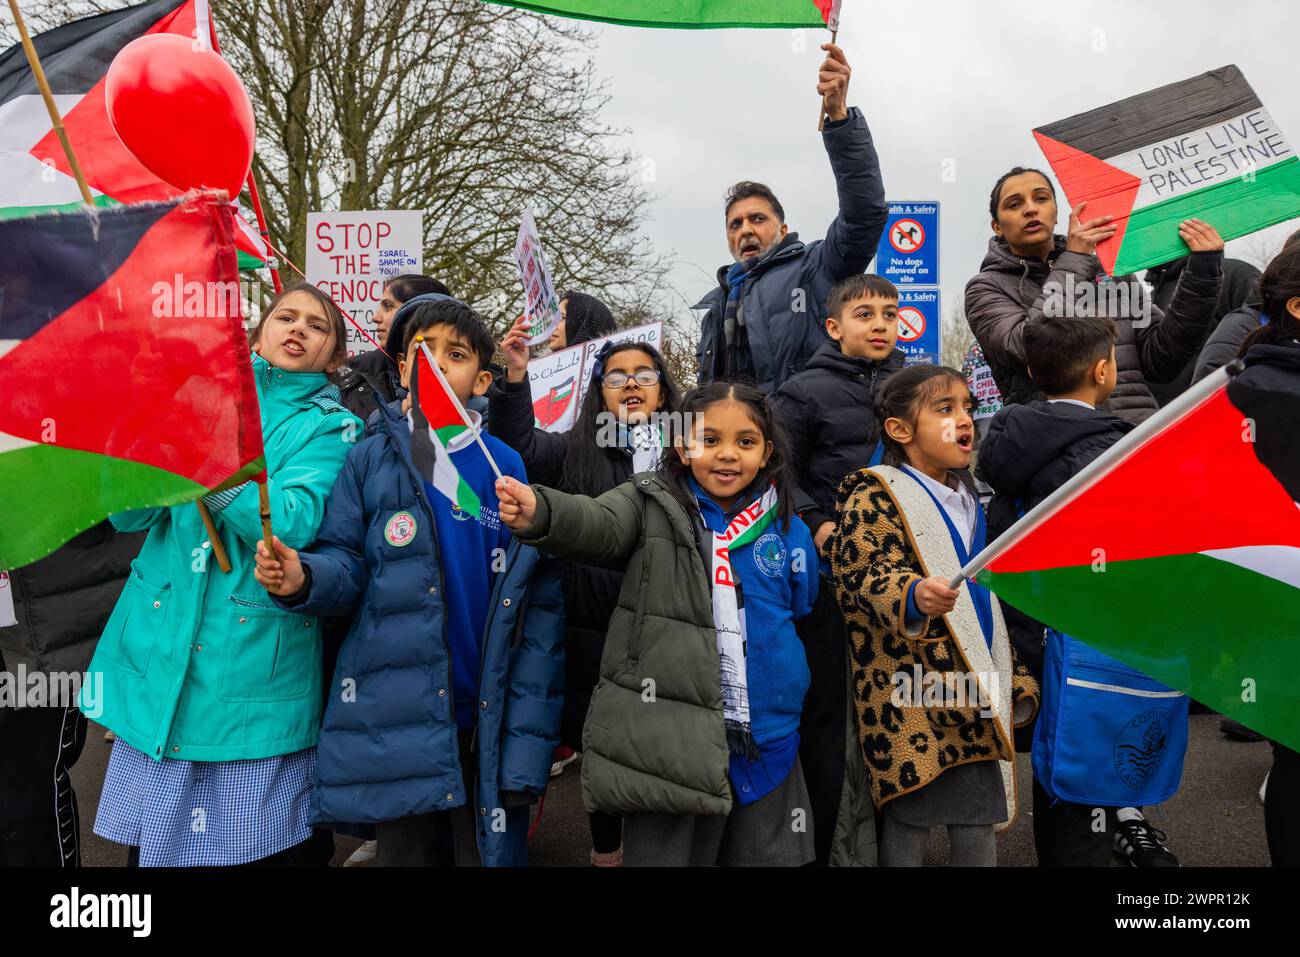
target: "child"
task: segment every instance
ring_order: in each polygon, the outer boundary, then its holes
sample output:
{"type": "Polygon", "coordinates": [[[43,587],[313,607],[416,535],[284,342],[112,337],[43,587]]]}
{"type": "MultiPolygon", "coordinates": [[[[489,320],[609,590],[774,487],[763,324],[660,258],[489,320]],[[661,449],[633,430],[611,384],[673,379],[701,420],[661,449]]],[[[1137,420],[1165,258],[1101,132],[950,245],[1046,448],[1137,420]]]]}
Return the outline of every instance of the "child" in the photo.
{"type": "Polygon", "coordinates": [[[811,504],[799,511],[813,532],[819,550],[834,529],[837,488],[845,475],[870,465],[877,443],[868,440],[873,430],[872,410],[877,390],[904,365],[904,356],[896,347],[898,336],[898,289],[887,279],[874,275],[853,275],[836,283],[828,297],[826,329],[832,341],[821,346],[800,373],[788,380],[772,398],[791,438],[792,457],[799,479],[799,487],[811,504]]]}
{"type": "MultiPolygon", "coordinates": [[[[1018,650],[1043,684],[1043,710],[1034,733],[1034,830],[1039,866],[1109,866],[1112,844],[1135,866],[1177,866],[1177,859],[1163,844],[1164,835],[1146,822],[1137,807],[1126,806],[1138,793],[1117,776],[1113,749],[1122,724],[1157,705],[1173,712],[1160,754],[1142,785],[1152,804],[1164,800],[1177,787],[1186,741],[1187,699],[1145,678],[1120,662],[1093,651],[1013,610],[1008,615],[1018,650]],[[1067,675],[1102,683],[1110,690],[1098,691],[1060,680],[1067,675]]],[[[996,491],[990,507],[990,527],[1000,534],[1133,429],[1133,425],[1102,409],[1119,379],[1114,348],[1119,333],[1114,321],[1104,317],[1049,318],[1025,328],[1024,347],[1030,376],[1047,400],[1005,407],[993,419],[980,453],[979,472],[996,491]]]]}
{"type": "Polygon", "coordinates": [[[691,425],[657,473],[644,473],[594,500],[508,479],[497,484],[503,521],[522,539],[575,561],[628,569],[605,643],[600,676],[584,729],[583,792],[587,809],[623,815],[625,865],[802,865],[813,859],[809,803],[798,759],[798,720],[810,676],[793,622],[809,612],[817,596],[817,570],[811,535],[793,516],[792,483],[782,432],[764,395],[746,384],[714,383],[689,393],[682,408],[691,425]]]}
{"type": "MultiPolygon", "coordinates": [[[[597,355],[591,383],[572,429],[566,434],[535,429],[531,392],[528,380],[527,318],[520,320],[503,341],[500,349],[506,358],[507,376],[492,393],[490,412],[495,434],[522,455],[527,472],[533,479],[574,494],[599,495],[625,482],[632,474],[657,469],[663,441],[654,414],[677,412],[680,395],[660,354],[651,344],[631,342],[606,345],[597,355]]],[[[565,704],[560,741],[573,752],[582,748],[582,732],[591,697],[598,681],[605,638],[623,580],[622,570],[571,564],[565,570],[566,659],[565,704]]],[[[622,823],[619,817],[592,811],[589,820],[593,844],[591,859],[594,866],[611,867],[621,864],[622,823]]]]}
{"type": "MultiPolygon", "coordinates": [[[[826,329],[832,341],[820,346],[803,371],[787,381],[772,398],[791,438],[793,460],[801,489],[797,507],[821,552],[835,525],[836,493],[843,476],[876,462],[877,444],[872,438],[874,397],[890,376],[904,367],[904,354],[898,350],[898,290],[882,276],[858,274],[839,281],[828,295],[826,329]]],[[[812,679],[803,720],[801,758],[813,804],[819,863],[875,863],[875,829],[851,719],[849,666],[843,620],[835,600],[833,583],[826,580],[818,608],[802,627],[812,679]],[[852,823],[838,829],[845,840],[831,840],[845,812],[852,823]]],[[[829,569],[823,561],[822,574],[828,578],[829,569]]]]}
{"type": "MultiPolygon", "coordinates": [[[[318,822],[375,823],[379,865],[431,866],[446,862],[439,845],[450,845],[456,866],[525,864],[529,804],[544,792],[560,722],[563,612],[558,578],[546,574],[536,552],[513,541],[490,506],[473,515],[459,508],[415,468],[409,396],[381,407],[362,442],[351,452],[331,496],[316,544],[302,553],[277,544],[277,556],[258,550],[258,579],[282,606],[305,616],[355,614],[340,654],[324,720],[313,807],[318,822]]],[[[394,317],[394,328],[405,328],[400,372],[406,389],[423,339],[461,405],[488,390],[493,343],[479,315],[459,301],[435,293],[408,300],[394,317]]],[[[493,471],[474,437],[479,420],[470,412],[476,426],[448,443],[450,463],[481,503],[493,502],[493,471]]],[[[519,456],[485,433],[481,439],[506,475],[525,476],[519,456]]]]}
{"type": "Polygon", "coordinates": [[[892,377],[877,398],[875,410],[882,439],[884,465],[855,472],[842,482],[839,526],[832,540],[832,569],[849,634],[854,671],[859,736],[875,803],[884,820],[879,857],[881,866],[920,866],[932,826],[948,826],[953,865],[995,866],[994,826],[1009,825],[1016,815],[1011,711],[1015,699],[1017,724],[1029,721],[1036,706],[1037,686],[1023,666],[1016,665],[999,609],[986,590],[970,581],[954,592],[946,584],[984,545],[984,516],[966,474],[973,445],[970,393],[958,371],[929,365],[906,368],[892,377]]]}
{"type": "MultiPolygon", "coordinates": [[[[257,487],[247,483],[205,498],[232,566],[228,574],[218,568],[198,509],[192,505],[137,510],[110,516],[115,528],[149,532],[98,646],[89,671],[103,675],[102,714],[87,713],[116,734],[95,823],[97,835],[130,846],[129,861],[144,866],[236,865],[258,861],[281,864],[303,862],[311,835],[309,801],[321,712],[321,648],[318,628],[275,608],[254,581],[254,549],[262,537],[257,487]]],[[[315,537],[328,495],[360,423],[337,403],[338,393],[326,378],[345,360],[343,316],[315,286],[303,285],[275,296],[254,331],[252,365],[261,413],[273,528],[286,541],[301,548],[315,537]]]]}

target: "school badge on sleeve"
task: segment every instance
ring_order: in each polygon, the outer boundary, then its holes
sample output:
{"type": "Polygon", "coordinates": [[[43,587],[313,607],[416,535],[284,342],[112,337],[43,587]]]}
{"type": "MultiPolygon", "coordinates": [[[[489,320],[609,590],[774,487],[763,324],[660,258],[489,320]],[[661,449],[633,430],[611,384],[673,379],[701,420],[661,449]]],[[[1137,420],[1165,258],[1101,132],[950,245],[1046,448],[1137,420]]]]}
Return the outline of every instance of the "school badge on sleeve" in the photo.
{"type": "Polygon", "coordinates": [[[385,537],[389,544],[398,547],[403,547],[409,544],[414,538],[418,527],[415,517],[408,511],[400,511],[391,516],[385,527],[385,537]]]}

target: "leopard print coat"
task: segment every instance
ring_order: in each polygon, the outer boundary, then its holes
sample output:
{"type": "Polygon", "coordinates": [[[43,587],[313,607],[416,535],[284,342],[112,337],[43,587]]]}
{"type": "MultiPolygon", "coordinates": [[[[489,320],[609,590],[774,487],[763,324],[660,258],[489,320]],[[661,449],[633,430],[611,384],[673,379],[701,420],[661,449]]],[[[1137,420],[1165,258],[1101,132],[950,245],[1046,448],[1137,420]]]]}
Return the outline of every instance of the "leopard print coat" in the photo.
{"type": "MultiPolygon", "coordinates": [[[[908,634],[904,621],[904,604],[911,583],[930,574],[948,577],[955,569],[925,568],[913,533],[883,473],[902,475],[891,469],[864,469],[846,476],[839,489],[838,525],[830,544],[832,570],[849,640],[859,738],[876,808],[896,797],[923,788],[950,767],[986,760],[1001,760],[1011,820],[1015,817],[1014,750],[1008,721],[982,715],[978,699],[964,707],[964,700],[914,692],[899,705],[895,693],[903,674],[934,690],[936,678],[946,677],[958,688],[967,675],[977,674],[952,629],[961,626],[969,634],[970,616],[961,621],[962,601],[951,615],[926,620],[918,631],[908,634]]],[[[1011,677],[1005,715],[1015,714],[1017,726],[1031,720],[1039,699],[1037,682],[1023,665],[1015,663],[1000,612],[995,612],[995,646],[993,656],[1011,677]]],[[[982,636],[978,634],[964,646],[985,651],[982,636]]],[[[943,521],[936,515],[912,515],[914,521],[943,521]]]]}

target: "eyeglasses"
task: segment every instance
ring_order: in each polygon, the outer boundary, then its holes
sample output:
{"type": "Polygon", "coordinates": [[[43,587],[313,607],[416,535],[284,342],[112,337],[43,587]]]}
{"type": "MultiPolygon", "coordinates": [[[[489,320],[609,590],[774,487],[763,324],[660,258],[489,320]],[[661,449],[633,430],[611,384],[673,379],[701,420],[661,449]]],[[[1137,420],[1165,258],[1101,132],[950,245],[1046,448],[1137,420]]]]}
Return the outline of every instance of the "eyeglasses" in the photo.
{"type": "Polygon", "coordinates": [[[657,384],[661,377],[659,371],[654,369],[643,369],[631,376],[621,372],[612,372],[605,374],[602,378],[603,387],[612,390],[616,390],[624,388],[630,380],[634,380],[639,386],[647,388],[657,384]]]}

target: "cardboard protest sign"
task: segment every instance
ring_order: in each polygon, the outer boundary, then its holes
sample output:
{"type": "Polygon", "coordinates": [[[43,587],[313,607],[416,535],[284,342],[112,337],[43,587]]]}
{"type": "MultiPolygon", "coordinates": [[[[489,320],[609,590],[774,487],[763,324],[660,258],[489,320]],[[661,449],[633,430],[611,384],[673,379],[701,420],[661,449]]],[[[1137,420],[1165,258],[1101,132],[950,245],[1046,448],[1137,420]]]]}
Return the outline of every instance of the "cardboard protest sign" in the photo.
{"type": "Polygon", "coordinates": [[[990,367],[979,344],[975,342],[966,353],[961,370],[966,379],[976,406],[973,416],[978,426],[982,426],[985,420],[992,418],[1003,406],[1003,400],[990,367]]]}
{"type": "Polygon", "coordinates": [[[523,214],[514,252],[514,256],[525,290],[525,311],[530,323],[530,336],[526,343],[530,346],[538,344],[547,339],[561,319],[560,300],[554,288],[536,224],[533,209],[530,205],[523,214]]]}
{"type": "MultiPolygon", "coordinates": [[[[423,212],[413,211],[356,211],[308,213],[308,234],[306,270],[308,281],[318,286],[375,339],[376,332],[373,319],[386,281],[397,275],[422,272],[423,212]]],[[[376,346],[349,322],[347,348],[349,357],[372,350],[376,346]]]]}
{"type": "Polygon", "coordinates": [[[583,358],[582,345],[542,355],[528,363],[528,372],[533,402],[535,427],[552,432],[565,432],[572,428],[578,404],[576,399],[583,358]]]}
{"type": "Polygon", "coordinates": [[[1236,66],[1231,65],[1035,129],[1034,134],[1072,206],[1088,201],[1085,218],[1113,215],[1120,230],[1096,249],[1103,266],[1111,275],[1123,275],[1185,256],[1189,250],[1178,234],[1178,223],[1196,217],[1211,223],[1227,241],[1300,215],[1300,163],[1279,127],[1236,66]]]}
{"type": "Polygon", "coordinates": [[[614,332],[611,336],[589,341],[580,345],[541,356],[529,362],[528,369],[533,402],[535,426],[551,432],[565,432],[571,428],[588,390],[596,356],[608,342],[644,342],[661,351],[663,332],[661,321],[614,332]]]}

